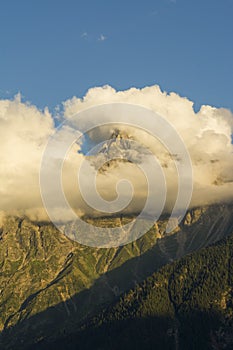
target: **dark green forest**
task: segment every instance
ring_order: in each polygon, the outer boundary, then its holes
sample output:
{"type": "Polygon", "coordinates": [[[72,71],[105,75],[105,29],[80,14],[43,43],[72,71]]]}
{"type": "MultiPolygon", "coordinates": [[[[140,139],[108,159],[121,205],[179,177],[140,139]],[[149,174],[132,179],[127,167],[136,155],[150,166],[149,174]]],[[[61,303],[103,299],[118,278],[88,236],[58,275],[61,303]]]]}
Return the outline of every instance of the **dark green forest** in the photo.
{"type": "Polygon", "coordinates": [[[51,344],[43,342],[37,344],[36,349],[147,349],[224,349],[229,350],[233,348],[233,334],[232,323],[233,307],[232,303],[233,285],[233,235],[213,245],[196,252],[162,268],[142,283],[137,285],[122,297],[113,305],[109,306],[103,311],[83,324],[78,331],[70,335],[62,334],[59,340],[51,344]]]}

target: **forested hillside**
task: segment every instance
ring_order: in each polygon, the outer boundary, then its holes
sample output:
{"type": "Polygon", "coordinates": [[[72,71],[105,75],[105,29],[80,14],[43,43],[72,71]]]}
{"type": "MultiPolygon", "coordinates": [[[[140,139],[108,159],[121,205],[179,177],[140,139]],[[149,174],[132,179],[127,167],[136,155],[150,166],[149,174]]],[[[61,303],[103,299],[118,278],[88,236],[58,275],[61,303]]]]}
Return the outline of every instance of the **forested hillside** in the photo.
{"type": "MultiPolygon", "coordinates": [[[[96,316],[83,325],[79,332],[59,340],[54,346],[60,349],[115,349],[227,349],[233,348],[233,306],[232,302],[233,292],[233,235],[218,243],[186,257],[172,264],[166,266],[121,297],[119,301],[96,316]]],[[[42,342],[37,348],[41,349],[48,349],[47,344],[42,342]]]]}
{"type": "MultiPolygon", "coordinates": [[[[197,326],[192,330],[192,334],[199,334],[202,330],[206,337],[200,337],[206,345],[209,341],[210,331],[201,326],[200,316],[204,318],[204,326],[212,325],[212,319],[218,320],[217,326],[210,332],[214,342],[221,342],[221,323],[224,316],[224,337],[227,332],[231,309],[231,264],[232,246],[230,238],[205,250],[199,250],[228,236],[233,232],[232,205],[221,205],[190,210],[178,228],[169,235],[165,234],[167,218],[163,217],[149,232],[138,240],[125,246],[107,249],[100,249],[83,246],[70,240],[55,229],[50,223],[32,223],[25,218],[8,218],[0,231],[0,264],[1,268],[0,281],[0,349],[26,349],[31,346],[41,346],[50,349],[50,345],[57,339],[65,337],[65,343],[69,339],[75,337],[74,346],[99,349],[88,343],[90,337],[84,334],[91,332],[94,344],[96,337],[100,339],[100,349],[113,348],[121,340],[127,342],[121,346],[137,346],[141,341],[150,348],[152,343],[164,348],[175,345],[181,347],[192,327],[188,325],[196,321],[197,326]],[[199,252],[181,260],[180,258],[195,251],[199,252]],[[107,336],[102,333],[107,326],[107,336]],[[194,315],[198,321],[193,320],[194,315]]],[[[118,218],[98,219],[98,225],[112,225],[117,224],[118,218]]],[[[65,348],[62,339],[56,347],[65,348]]]]}

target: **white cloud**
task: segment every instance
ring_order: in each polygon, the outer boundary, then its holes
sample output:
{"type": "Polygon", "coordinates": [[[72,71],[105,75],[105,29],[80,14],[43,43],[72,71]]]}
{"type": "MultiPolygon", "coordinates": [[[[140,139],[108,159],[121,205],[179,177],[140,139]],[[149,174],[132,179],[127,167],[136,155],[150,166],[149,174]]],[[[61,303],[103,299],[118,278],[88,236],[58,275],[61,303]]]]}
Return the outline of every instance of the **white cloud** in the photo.
{"type": "Polygon", "coordinates": [[[81,34],[81,38],[86,39],[88,38],[88,33],[87,32],[84,32],[81,34]]]}
{"type": "MultiPolygon", "coordinates": [[[[64,112],[65,118],[69,118],[76,113],[89,107],[105,103],[122,102],[141,105],[153,110],[167,119],[177,130],[183,139],[190,153],[193,165],[194,175],[194,189],[192,201],[192,205],[198,205],[233,200],[233,147],[231,141],[233,126],[233,115],[229,110],[207,106],[202,106],[199,112],[195,113],[193,109],[193,102],[174,93],[162,92],[158,86],[146,87],[142,89],[131,88],[125,91],[117,91],[109,86],[91,88],[83,98],[74,97],[64,103],[64,112]]],[[[13,100],[0,100],[0,194],[1,198],[0,215],[6,212],[20,215],[25,214],[34,219],[46,218],[41,199],[39,184],[39,176],[40,164],[45,146],[49,137],[55,131],[53,119],[48,109],[41,111],[34,106],[27,103],[22,103],[19,95],[13,100]]],[[[115,191],[115,185],[118,179],[122,177],[131,178],[136,190],[136,197],[129,210],[137,210],[145,195],[145,184],[139,171],[135,178],[136,165],[127,163],[115,167],[107,174],[99,174],[97,179],[100,192],[107,198],[113,198],[115,191]]],[[[143,132],[124,127],[124,131],[130,135],[137,141],[147,145],[158,157],[164,168],[168,182],[168,197],[167,208],[171,207],[175,199],[177,188],[177,178],[175,168],[172,159],[160,144],[143,132]]],[[[75,144],[68,155],[64,167],[64,188],[70,203],[81,212],[85,211],[86,207],[77,188],[76,175],[84,155],[76,152],[80,150],[80,145],[75,144]]],[[[111,127],[95,131],[89,135],[95,142],[109,138],[113,130],[113,125],[111,127]]],[[[132,149],[132,159],[138,156],[132,149]]]]}
{"type": "MultiPolygon", "coordinates": [[[[194,177],[194,191],[192,201],[192,205],[199,205],[206,204],[233,199],[233,147],[231,143],[231,138],[233,126],[233,116],[231,112],[225,109],[219,109],[209,106],[203,106],[197,114],[193,109],[193,102],[174,93],[167,94],[166,92],[162,92],[158,86],[146,87],[142,89],[131,88],[125,91],[117,91],[108,86],[90,89],[85,96],[81,99],[75,97],[69,100],[64,103],[65,115],[68,118],[78,112],[89,107],[105,103],[123,102],[141,105],[151,109],[167,119],[176,129],[183,139],[185,144],[189,151],[193,163],[194,177]]],[[[124,126],[123,130],[140,142],[147,144],[160,159],[161,163],[168,166],[165,170],[169,180],[168,185],[172,193],[175,195],[177,183],[173,162],[168,160],[167,152],[156,142],[148,136],[137,130],[128,129],[124,126]]],[[[113,130],[112,127],[108,129],[103,128],[90,135],[99,142],[102,138],[109,138],[113,130]]],[[[174,198],[168,204],[168,208],[174,200],[174,198]]],[[[121,168],[121,175],[124,171],[121,168]]]]}
{"type": "Polygon", "coordinates": [[[101,34],[98,38],[98,41],[105,41],[107,38],[105,35],[101,34]]]}
{"type": "Polygon", "coordinates": [[[9,100],[0,100],[0,162],[1,166],[0,171],[0,187],[1,205],[0,210],[11,212],[18,211],[23,211],[27,209],[38,212],[42,207],[40,196],[39,183],[39,168],[42,155],[44,148],[49,136],[54,130],[52,117],[47,109],[43,112],[39,110],[34,106],[21,102],[20,95],[17,95],[13,101],[9,100]]]}

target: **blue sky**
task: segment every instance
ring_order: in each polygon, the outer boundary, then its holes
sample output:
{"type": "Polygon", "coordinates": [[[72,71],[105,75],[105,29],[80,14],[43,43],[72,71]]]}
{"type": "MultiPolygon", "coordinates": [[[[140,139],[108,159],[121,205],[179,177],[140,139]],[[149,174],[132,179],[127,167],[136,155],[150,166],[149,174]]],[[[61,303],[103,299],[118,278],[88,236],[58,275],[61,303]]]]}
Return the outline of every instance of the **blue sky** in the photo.
{"type": "Polygon", "coordinates": [[[8,98],[20,91],[25,99],[42,108],[47,105],[51,110],[58,104],[74,95],[82,97],[90,87],[109,84],[118,90],[126,89],[132,86],[138,87],[159,84],[163,90],[176,92],[193,100],[197,109],[202,104],[206,104],[233,109],[233,0],[146,0],[142,1],[72,0],[2,0],[0,11],[0,98],[8,98]]]}

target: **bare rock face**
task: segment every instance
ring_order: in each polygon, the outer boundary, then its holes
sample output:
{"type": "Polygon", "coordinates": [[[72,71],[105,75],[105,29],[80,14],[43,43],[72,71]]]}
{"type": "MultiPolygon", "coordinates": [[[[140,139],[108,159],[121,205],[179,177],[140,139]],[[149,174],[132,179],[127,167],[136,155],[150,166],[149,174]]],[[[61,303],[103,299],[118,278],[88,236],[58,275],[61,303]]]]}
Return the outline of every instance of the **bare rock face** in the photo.
{"type": "Polygon", "coordinates": [[[132,163],[136,164],[141,162],[145,154],[149,154],[149,151],[138,143],[129,135],[122,131],[116,129],[111,136],[109,140],[102,144],[95,154],[87,157],[88,160],[102,173],[108,171],[112,168],[117,167],[121,163],[132,163]]]}
{"type": "MultiPolygon", "coordinates": [[[[125,246],[116,248],[100,249],[83,246],[70,240],[59,232],[51,223],[34,223],[25,218],[10,217],[6,219],[0,233],[0,328],[2,332],[0,338],[0,345],[5,349],[23,348],[32,341],[36,342],[47,337],[54,337],[62,331],[68,332],[78,324],[93,314],[98,309],[110,302],[167,263],[215,242],[224,237],[233,233],[233,205],[218,205],[209,207],[192,209],[186,215],[183,221],[176,230],[167,236],[165,232],[168,218],[163,216],[145,235],[136,241],[125,246]],[[31,338],[26,339],[29,331],[31,338]]],[[[119,224],[119,218],[95,218],[96,224],[108,226],[119,224]]]]}

